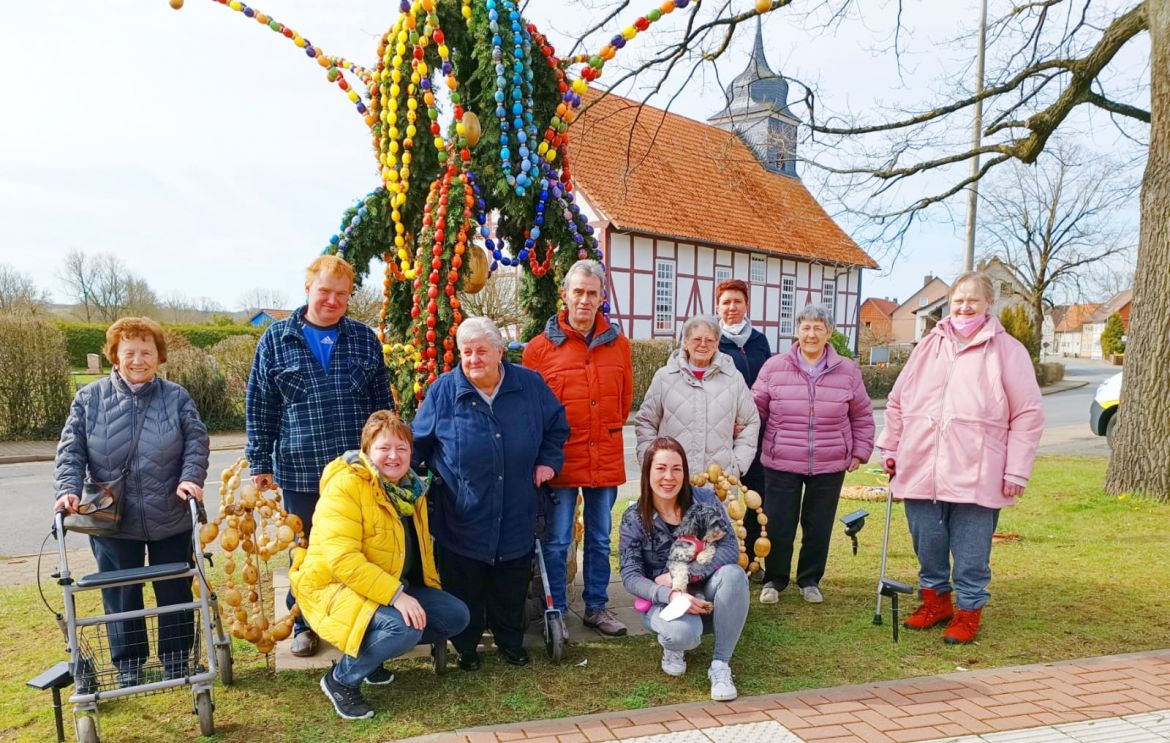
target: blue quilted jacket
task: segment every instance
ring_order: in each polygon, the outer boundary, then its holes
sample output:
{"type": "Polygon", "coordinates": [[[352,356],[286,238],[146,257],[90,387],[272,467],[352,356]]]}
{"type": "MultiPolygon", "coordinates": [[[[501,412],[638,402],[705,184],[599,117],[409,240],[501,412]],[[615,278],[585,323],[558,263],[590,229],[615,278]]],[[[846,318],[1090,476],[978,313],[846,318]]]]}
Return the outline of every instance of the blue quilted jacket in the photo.
{"type": "Polygon", "coordinates": [[[134,431],[142,422],[138,444],[125,485],[120,537],[148,541],[163,539],[191,529],[187,504],[175,494],[180,481],[190,481],[202,486],[206,479],[209,455],[209,435],[188,392],[180,385],[157,377],[136,391],[132,391],[115,370],[110,376],[84,386],[75,396],[57,448],[55,476],[55,497],[72,493],[80,496],[87,471],[94,481],[107,482],[118,478],[132,448],[134,431]]]}

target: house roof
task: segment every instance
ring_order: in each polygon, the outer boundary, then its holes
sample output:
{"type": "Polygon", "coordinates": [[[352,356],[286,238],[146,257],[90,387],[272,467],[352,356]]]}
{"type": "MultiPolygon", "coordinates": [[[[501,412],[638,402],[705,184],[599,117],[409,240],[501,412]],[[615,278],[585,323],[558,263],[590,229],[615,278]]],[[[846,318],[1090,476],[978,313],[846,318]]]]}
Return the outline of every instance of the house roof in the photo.
{"type": "Polygon", "coordinates": [[[255,318],[260,315],[265,314],[271,317],[275,321],[283,320],[291,316],[293,310],[275,309],[267,308],[269,309],[258,309],[250,318],[250,320],[255,318]]]}
{"type": "Polygon", "coordinates": [[[932,301],[929,301],[928,304],[920,306],[911,312],[916,315],[922,312],[929,313],[949,303],[949,296],[945,295],[932,301]]]}
{"type": "Polygon", "coordinates": [[[1054,330],[1059,326],[1069,309],[1069,306],[1057,305],[1058,306],[1053,306],[1047,314],[1051,320],[1054,330]]]}
{"type": "Polygon", "coordinates": [[[1126,305],[1132,301],[1132,288],[1119,292],[1098,307],[1096,311],[1085,321],[1095,323],[1105,323],[1111,315],[1119,311],[1126,305]]]}
{"type": "Polygon", "coordinates": [[[1075,304],[1069,306],[1063,317],[1055,328],[1055,332],[1074,332],[1079,331],[1082,326],[1100,306],[1099,304],[1075,304]]]}
{"type": "Polygon", "coordinates": [[[725,130],[619,96],[590,89],[584,97],[591,105],[572,125],[569,164],[575,182],[590,203],[616,228],[706,244],[743,248],[793,257],[874,268],[879,265],[833,221],[799,179],[768,172],[738,136],[725,130]]]}
{"type": "MultiPolygon", "coordinates": [[[[941,286],[943,292],[942,297],[944,298],[949,295],[950,287],[948,283],[942,279],[936,276],[930,276],[929,280],[925,281],[923,286],[910,296],[906,301],[899,304],[895,311],[900,310],[904,308],[911,307],[910,313],[915,314],[917,310],[925,306],[918,303],[923,294],[927,292],[938,282],[941,286]]],[[[929,302],[937,301],[937,298],[931,299],[929,294],[925,295],[929,302]]]]}
{"type": "Polygon", "coordinates": [[[862,304],[862,310],[867,305],[871,306],[884,316],[889,318],[893,312],[898,306],[898,303],[882,298],[872,297],[865,300],[862,304]]]}

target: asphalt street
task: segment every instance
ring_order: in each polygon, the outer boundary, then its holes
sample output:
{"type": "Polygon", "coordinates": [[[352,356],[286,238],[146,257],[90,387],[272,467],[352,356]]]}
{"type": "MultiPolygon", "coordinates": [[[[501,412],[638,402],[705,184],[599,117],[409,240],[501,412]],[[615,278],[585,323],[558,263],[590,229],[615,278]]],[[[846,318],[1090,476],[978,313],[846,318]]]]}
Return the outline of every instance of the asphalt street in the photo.
{"type": "MultiPolygon", "coordinates": [[[[53,462],[0,465],[0,556],[28,555],[38,552],[51,524],[53,462]]],[[[1042,453],[1107,456],[1109,451],[1104,439],[1091,434],[1088,427],[1089,408],[1096,386],[1119,369],[1104,363],[1074,359],[1062,359],[1066,366],[1066,380],[1085,381],[1087,386],[1045,396],[1044,403],[1047,425],[1041,447],[1042,453]]],[[[210,477],[205,489],[209,513],[217,513],[220,473],[241,455],[241,451],[214,451],[211,455],[210,477]]],[[[626,427],[627,465],[636,489],[637,468],[634,458],[634,439],[632,427],[626,427]]],[[[70,549],[85,548],[85,537],[70,534],[67,541],[70,549]]],[[[884,412],[880,410],[874,412],[879,428],[884,421],[884,412]]],[[[55,544],[50,540],[45,549],[55,551],[55,544]]]]}

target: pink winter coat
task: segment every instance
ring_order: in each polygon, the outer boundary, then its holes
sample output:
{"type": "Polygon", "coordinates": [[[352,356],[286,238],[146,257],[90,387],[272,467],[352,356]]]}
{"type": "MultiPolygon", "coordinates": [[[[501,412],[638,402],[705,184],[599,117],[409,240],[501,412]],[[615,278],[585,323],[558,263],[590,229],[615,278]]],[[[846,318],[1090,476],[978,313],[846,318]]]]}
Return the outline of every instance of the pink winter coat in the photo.
{"type": "Polygon", "coordinates": [[[854,456],[865,463],[871,456],[875,429],[871,404],[856,363],[837,354],[831,346],[826,346],[827,368],[813,381],[803,369],[798,358],[799,346],[795,344],[789,352],[772,356],[763,366],[751,390],[764,427],[760,461],[765,467],[786,472],[812,475],[845,471],[854,456]]]}
{"type": "Polygon", "coordinates": [[[876,445],[896,458],[896,475],[890,483],[895,497],[975,504],[995,509],[1014,504],[1015,499],[1002,496],[1004,474],[1028,481],[1044,424],[1041,395],[1028,351],[991,316],[966,347],[957,353],[945,320],[918,344],[890,393],[885,414],[885,426],[876,445]]]}

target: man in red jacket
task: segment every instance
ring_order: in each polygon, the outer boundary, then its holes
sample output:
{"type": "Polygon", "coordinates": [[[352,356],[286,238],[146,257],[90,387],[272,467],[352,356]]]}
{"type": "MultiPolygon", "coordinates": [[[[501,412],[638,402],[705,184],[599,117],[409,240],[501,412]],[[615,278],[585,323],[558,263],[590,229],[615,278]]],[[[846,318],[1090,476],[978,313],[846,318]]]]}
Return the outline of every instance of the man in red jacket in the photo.
{"type": "Polygon", "coordinates": [[[572,432],[564,448],[565,462],[560,474],[551,481],[553,503],[546,521],[548,532],[543,543],[545,563],[554,604],[564,614],[568,609],[566,594],[566,568],[579,489],[584,498],[584,624],[612,637],[626,634],[627,628],[607,609],[610,562],[611,511],[617,497],[617,487],[626,481],[623,428],[632,404],[633,378],[630,345],[616,325],[611,325],[600,310],[605,276],[603,265],[593,260],[580,260],[570,268],[563,281],[564,309],[548,320],[545,331],[530,341],[523,355],[523,365],[540,373],[564,406],[572,432]]]}

